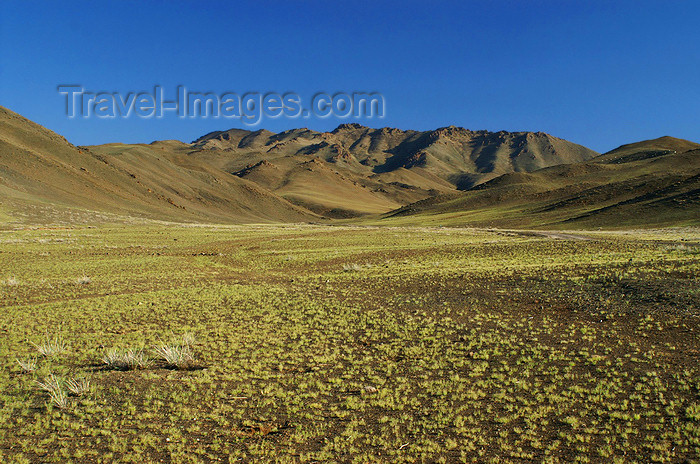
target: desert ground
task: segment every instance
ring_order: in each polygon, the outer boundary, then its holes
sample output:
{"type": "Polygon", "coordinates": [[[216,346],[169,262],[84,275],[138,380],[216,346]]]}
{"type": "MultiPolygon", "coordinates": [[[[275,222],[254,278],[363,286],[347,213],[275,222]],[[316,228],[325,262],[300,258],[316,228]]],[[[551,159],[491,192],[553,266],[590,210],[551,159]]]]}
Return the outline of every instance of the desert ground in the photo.
{"type": "Polygon", "coordinates": [[[481,228],[349,225],[189,225],[142,220],[48,227],[5,227],[0,233],[0,462],[352,462],[620,463],[697,462],[700,457],[700,330],[700,230],[696,227],[612,231],[584,230],[530,231],[481,228]]]}

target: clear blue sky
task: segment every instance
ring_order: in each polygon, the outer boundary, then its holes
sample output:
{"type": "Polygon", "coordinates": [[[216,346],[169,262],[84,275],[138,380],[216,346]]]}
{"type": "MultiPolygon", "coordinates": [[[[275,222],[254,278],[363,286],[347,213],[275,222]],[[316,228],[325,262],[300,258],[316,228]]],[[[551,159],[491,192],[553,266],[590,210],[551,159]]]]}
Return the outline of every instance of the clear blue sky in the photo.
{"type": "Polygon", "coordinates": [[[80,84],[89,90],[117,92],[149,91],[158,83],[167,91],[182,83],[191,89],[211,92],[292,91],[309,96],[318,91],[382,91],[388,112],[383,120],[291,119],[264,120],[262,127],[275,131],[302,126],[328,131],[343,122],[424,130],[454,124],[472,129],[544,131],[603,152],[628,142],[668,135],[700,141],[700,1],[513,1],[399,2],[257,1],[245,2],[107,1],[64,2],[3,0],[0,4],[0,104],[62,134],[77,145],[119,141],[138,142],[175,138],[188,142],[209,131],[243,126],[237,120],[187,119],[66,119],[63,98],[56,90],[58,84],[80,84]]]}

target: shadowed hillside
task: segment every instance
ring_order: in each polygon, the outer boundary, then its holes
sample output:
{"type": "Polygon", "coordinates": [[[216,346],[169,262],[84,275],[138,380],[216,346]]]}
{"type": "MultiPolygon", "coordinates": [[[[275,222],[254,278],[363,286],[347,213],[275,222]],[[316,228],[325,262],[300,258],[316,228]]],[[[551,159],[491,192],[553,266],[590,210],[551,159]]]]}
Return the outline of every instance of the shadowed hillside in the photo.
{"type": "Polygon", "coordinates": [[[583,163],[551,167],[528,173],[505,174],[459,195],[436,197],[407,206],[387,215],[395,220],[402,220],[436,223],[510,226],[517,227],[571,226],[582,227],[609,227],[693,224],[700,222],[700,144],[670,137],[640,142],[623,146],[583,163]]]}
{"type": "Polygon", "coordinates": [[[373,129],[356,124],[343,124],[330,133],[322,133],[304,129],[295,129],[276,134],[263,130],[252,132],[235,129],[207,134],[193,142],[191,156],[226,171],[253,181],[295,203],[327,216],[342,217],[381,212],[442,193],[448,193],[471,187],[504,173],[532,171],[543,167],[587,160],[598,154],[586,148],[543,133],[473,131],[452,126],[423,132],[390,128],[373,129]]]}

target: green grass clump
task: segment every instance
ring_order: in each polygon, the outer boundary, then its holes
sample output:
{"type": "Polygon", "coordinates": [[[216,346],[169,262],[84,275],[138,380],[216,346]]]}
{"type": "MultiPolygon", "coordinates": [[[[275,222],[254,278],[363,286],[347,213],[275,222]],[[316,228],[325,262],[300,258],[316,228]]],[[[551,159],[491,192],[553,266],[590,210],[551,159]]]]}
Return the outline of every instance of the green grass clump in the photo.
{"type": "Polygon", "coordinates": [[[194,362],[194,356],[189,345],[184,344],[182,345],[160,345],[154,348],[154,352],[163,360],[168,368],[185,369],[192,367],[194,362]]]}
{"type": "Polygon", "coordinates": [[[67,349],[67,345],[64,339],[60,335],[56,335],[52,337],[50,337],[47,332],[42,341],[38,343],[32,343],[41,356],[47,357],[51,357],[59,355],[64,353],[67,349]]]}
{"type": "Polygon", "coordinates": [[[153,364],[153,360],[149,358],[143,349],[129,349],[123,350],[111,349],[103,356],[102,361],[107,369],[124,371],[138,369],[145,369],[149,367],[153,364]]]}
{"type": "Polygon", "coordinates": [[[23,359],[16,359],[16,362],[24,373],[31,373],[37,370],[38,365],[38,361],[36,357],[30,357],[23,359]]]}
{"type": "Polygon", "coordinates": [[[82,395],[90,391],[91,387],[90,380],[84,377],[79,377],[75,378],[70,378],[65,381],[66,388],[74,395],[82,395]]]}
{"type": "Polygon", "coordinates": [[[40,381],[36,381],[37,386],[49,394],[49,399],[54,406],[60,409],[67,409],[71,404],[68,394],[63,387],[61,379],[53,374],[50,374],[49,376],[40,381]]]}

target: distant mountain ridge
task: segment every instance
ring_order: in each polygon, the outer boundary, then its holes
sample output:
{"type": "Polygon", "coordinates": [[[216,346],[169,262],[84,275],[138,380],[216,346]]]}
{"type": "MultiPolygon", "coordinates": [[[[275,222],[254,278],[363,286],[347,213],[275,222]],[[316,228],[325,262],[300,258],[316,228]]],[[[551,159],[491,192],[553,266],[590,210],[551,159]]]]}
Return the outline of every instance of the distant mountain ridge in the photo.
{"type": "Polygon", "coordinates": [[[375,129],[353,123],[342,124],[330,132],[318,132],[304,128],[275,133],[265,130],[249,131],[237,129],[209,133],[192,142],[192,155],[240,177],[251,180],[296,204],[301,205],[319,214],[335,217],[346,217],[380,212],[435,195],[470,188],[501,174],[512,172],[526,172],[554,165],[584,161],[599,154],[590,149],[540,132],[475,131],[453,126],[427,131],[404,130],[393,128],[375,129]],[[314,167],[316,176],[308,176],[309,162],[314,159],[319,161],[314,167]],[[360,201],[349,201],[351,197],[360,201]]]}
{"type": "Polygon", "coordinates": [[[700,222],[700,144],[670,137],[627,144],[602,155],[581,146],[541,132],[474,131],[453,126],[426,131],[366,127],[358,124],[342,124],[329,133],[302,128],[275,133],[263,129],[254,131],[239,129],[211,132],[189,143],[169,139],[145,144],[110,144],[76,148],[59,135],[0,106],[0,220],[29,220],[45,223],[47,211],[57,217],[77,217],[88,211],[172,221],[230,223],[273,222],[310,222],[368,216],[383,221],[426,224],[531,227],[696,224],[700,222]]]}
{"type": "Polygon", "coordinates": [[[354,160],[376,172],[385,172],[400,168],[405,168],[433,166],[437,170],[443,169],[451,174],[456,173],[492,174],[502,171],[528,171],[552,165],[582,161],[599,155],[592,150],[541,132],[490,132],[485,130],[475,131],[453,126],[423,132],[390,128],[373,129],[354,123],[340,125],[331,132],[317,132],[305,128],[289,130],[276,134],[266,130],[248,131],[240,129],[212,132],[195,140],[192,144],[193,148],[238,152],[248,150],[287,156],[296,155],[315,155],[328,161],[337,160],[354,160]]]}

